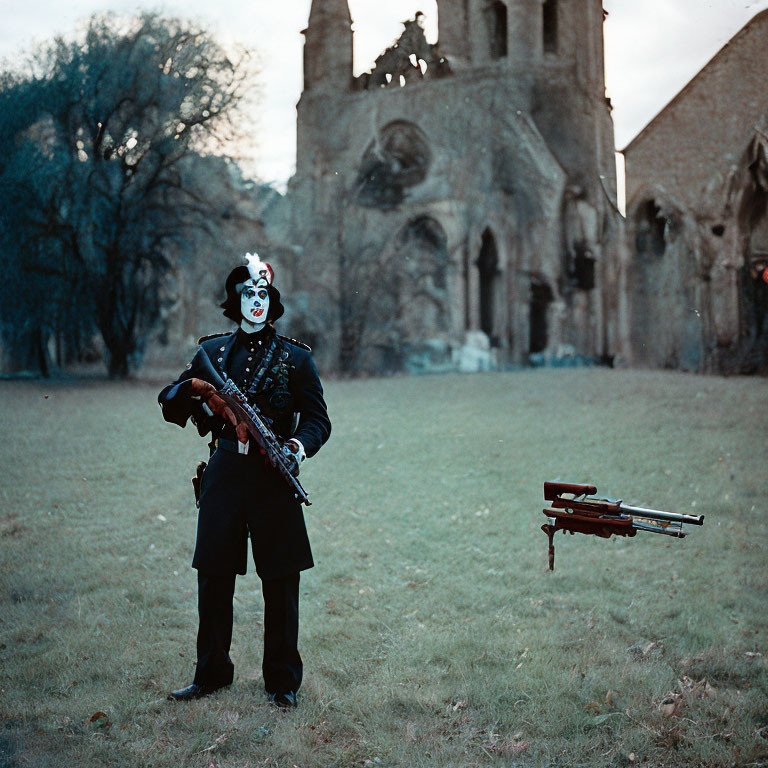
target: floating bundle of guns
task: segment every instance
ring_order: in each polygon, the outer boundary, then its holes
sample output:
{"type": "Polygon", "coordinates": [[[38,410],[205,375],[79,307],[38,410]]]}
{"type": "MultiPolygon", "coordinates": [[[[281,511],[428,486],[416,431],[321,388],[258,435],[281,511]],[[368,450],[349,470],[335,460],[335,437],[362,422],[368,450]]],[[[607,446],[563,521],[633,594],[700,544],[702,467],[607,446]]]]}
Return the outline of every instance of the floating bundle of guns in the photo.
{"type": "Polygon", "coordinates": [[[540,527],[549,537],[549,569],[554,571],[554,535],[558,530],[595,535],[605,538],[615,535],[632,537],[640,530],[681,538],[686,536],[682,529],[683,524],[703,525],[704,516],[673,513],[625,505],[622,500],[595,496],[597,490],[595,486],[569,483],[544,482],[544,499],[551,503],[551,508],[542,510],[548,522],[540,527]]]}

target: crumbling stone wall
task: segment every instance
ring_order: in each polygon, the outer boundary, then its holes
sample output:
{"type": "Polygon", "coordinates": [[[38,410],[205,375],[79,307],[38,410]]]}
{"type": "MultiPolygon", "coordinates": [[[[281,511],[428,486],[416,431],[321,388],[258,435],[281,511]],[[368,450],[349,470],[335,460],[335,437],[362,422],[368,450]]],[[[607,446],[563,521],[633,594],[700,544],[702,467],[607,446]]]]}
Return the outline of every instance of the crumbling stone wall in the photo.
{"type": "Polygon", "coordinates": [[[628,206],[628,292],[631,359],[635,364],[727,373],[768,372],[768,122],[768,86],[763,75],[768,65],[768,12],[761,13],[745,26],[645,129],[625,150],[628,206]]]}

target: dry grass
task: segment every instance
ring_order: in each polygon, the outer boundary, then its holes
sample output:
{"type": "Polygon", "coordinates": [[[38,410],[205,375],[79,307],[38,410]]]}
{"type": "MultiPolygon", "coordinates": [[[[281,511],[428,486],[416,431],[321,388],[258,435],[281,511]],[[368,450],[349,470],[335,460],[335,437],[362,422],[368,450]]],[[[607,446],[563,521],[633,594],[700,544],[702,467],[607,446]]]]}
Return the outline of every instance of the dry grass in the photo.
{"type": "Polygon", "coordinates": [[[335,435],[303,475],[314,501],[307,518],[318,567],[302,576],[302,645],[306,674],[299,710],[282,715],[264,704],[260,677],[261,603],[255,574],[238,580],[234,648],[236,683],[218,696],[183,706],[164,702],[165,692],[192,679],[196,625],[195,576],[189,565],[196,527],[188,479],[205,446],[196,434],[163,424],[150,385],[3,383],[3,480],[0,489],[1,766],[227,766],[440,766],[768,766],[766,479],[768,391],[765,380],[705,378],[668,373],[543,371],[329,383],[328,396],[335,435]],[[543,480],[589,481],[633,503],[706,514],[706,524],[682,542],[650,535],[624,540],[558,536],[556,572],[546,572],[546,537],[540,532],[543,480]]]}

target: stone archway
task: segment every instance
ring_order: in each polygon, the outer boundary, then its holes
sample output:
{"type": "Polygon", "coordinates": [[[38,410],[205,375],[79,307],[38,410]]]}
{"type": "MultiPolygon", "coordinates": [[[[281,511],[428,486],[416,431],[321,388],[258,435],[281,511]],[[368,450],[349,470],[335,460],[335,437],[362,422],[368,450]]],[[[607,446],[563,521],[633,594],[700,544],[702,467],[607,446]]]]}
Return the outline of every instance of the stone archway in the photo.
{"type": "Polygon", "coordinates": [[[544,53],[558,53],[558,15],[557,0],[544,0],[542,7],[542,40],[544,53]]]}
{"type": "Polygon", "coordinates": [[[489,52],[492,59],[498,59],[505,58],[508,54],[508,11],[506,3],[501,0],[491,0],[488,4],[485,11],[486,15],[488,30],[489,52]]]}
{"type": "Polygon", "coordinates": [[[548,284],[539,280],[532,280],[530,294],[529,317],[529,354],[537,354],[545,351],[549,344],[549,314],[550,306],[553,300],[553,292],[548,284]]]}
{"type": "Polygon", "coordinates": [[[739,370],[743,373],[768,372],[768,188],[762,184],[759,175],[753,172],[753,182],[743,195],[738,218],[741,246],[744,256],[738,275],[739,317],[739,370]]]}
{"type": "Polygon", "coordinates": [[[667,247],[667,219],[662,214],[656,199],[650,198],[638,205],[631,219],[631,224],[634,243],[633,256],[628,277],[630,309],[630,327],[633,361],[638,364],[654,366],[657,359],[652,341],[657,333],[656,323],[659,313],[657,305],[658,287],[664,267],[663,260],[667,247]]]}
{"type": "Polygon", "coordinates": [[[492,347],[499,346],[500,340],[501,312],[499,295],[501,283],[501,271],[499,267],[499,258],[496,240],[490,228],[486,228],[482,235],[480,251],[476,263],[479,278],[478,285],[479,314],[480,328],[489,338],[492,347]]]}
{"type": "Polygon", "coordinates": [[[633,209],[629,217],[634,246],[627,282],[630,311],[630,337],[633,363],[656,368],[699,370],[704,362],[702,322],[708,311],[700,302],[701,290],[696,254],[696,242],[692,234],[694,226],[686,214],[655,197],[649,196],[633,209]]]}
{"type": "Polygon", "coordinates": [[[440,336],[450,331],[451,325],[449,294],[449,255],[445,230],[434,217],[423,215],[409,220],[398,233],[394,252],[398,304],[398,323],[401,335],[407,339],[421,339],[440,336]]]}

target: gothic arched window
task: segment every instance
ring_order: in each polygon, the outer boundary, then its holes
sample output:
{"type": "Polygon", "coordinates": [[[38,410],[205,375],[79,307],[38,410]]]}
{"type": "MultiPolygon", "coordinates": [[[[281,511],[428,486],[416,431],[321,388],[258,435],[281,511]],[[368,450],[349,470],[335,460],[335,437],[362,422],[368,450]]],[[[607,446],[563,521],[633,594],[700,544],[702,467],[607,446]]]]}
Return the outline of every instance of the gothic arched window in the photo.
{"type": "Polygon", "coordinates": [[[384,127],[375,141],[370,144],[363,157],[357,179],[358,200],[361,205],[386,209],[397,207],[405,199],[405,190],[420,183],[426,178],[431,160],[431,152],[425,135],[415,124],[404,121],[396,121],[384,127]]]}
{"type": "Polygon", "coordinates": [[[557,53],[558,49],[558,15],[557,0],[545,0],[542,7],[543,19],[543,25],[542,29],[543,33],[543,48],[545,53],[557,53]]]}
{"type": "Polygon", "coordinates": [[[508,14],[506,4],[500,0],[493,0],[488,7],[486,12],[487,16],[489,32],[490,54],[493,59],[498,59],[506,57],[508,53],[508,14]]]}
{"type": "Polygon", "coordinates": [[[479,296],[480,328],[489,338],[493,346],[497,346],[499,342],[497,328],[499,322],[498,311],[498,293],[500,274],[498,252],[495,237],[489,228],[483,232],[480,251],[477,261],[477,265],[479,276],[479,296]]]}
{"type": "Polygon", "coordinates": [[[636,218],[636,251],[641,258],[660,258],[666,250],[666,236],[667,220],[661,213],[660,209],[654,200],[648,200],[639,207],[636,218]]]}
{"type": "Polygon", "coordinates": [[[450,326],[450,317],[448,288],[449,256],[446,233],[440,223],[430,216],[423,215],[409,221],[398,234],[394,254],[397,275],[392,285],[398,296],[400,326],[406,337],[419,333],[428,335],[447,331],[450,326]]]}

